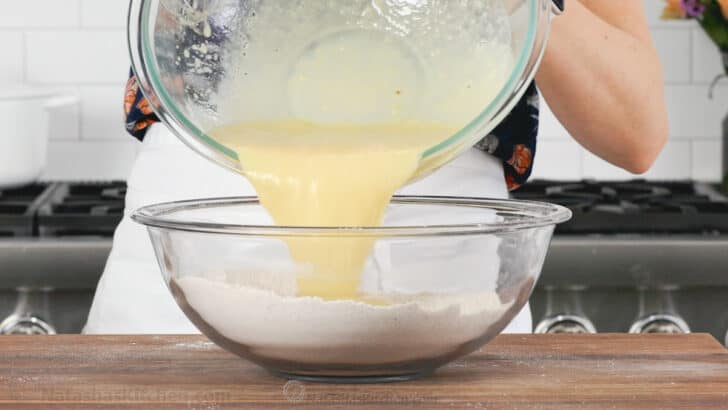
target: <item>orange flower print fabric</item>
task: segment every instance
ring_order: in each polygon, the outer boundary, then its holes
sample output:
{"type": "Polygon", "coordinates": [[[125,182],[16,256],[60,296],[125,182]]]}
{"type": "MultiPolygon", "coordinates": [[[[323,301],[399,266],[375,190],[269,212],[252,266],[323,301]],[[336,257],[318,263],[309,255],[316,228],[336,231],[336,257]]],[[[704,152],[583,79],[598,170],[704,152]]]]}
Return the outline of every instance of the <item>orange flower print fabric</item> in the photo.
{"type": "Polygon", "coordinates": [[[124,97],[124,111],[126,118],[126,131],[139,140],[143,140],[149,126],[159,121],[151,106],[140,90],[139,83],[132,72],[126,86],[124,97]]]}
{"type": "Polygon", "coordinates": [[[532,162],[532,154],[530,149],[526,145],[522,144],[517,144],[514,148],[513,156],[506,163],[511,166],[517,174],[522,175],[526,173],[531,166],[532,162]]]}
{"type": "Polygon", "coordinates": [[[515,190],[524,185],[530,176],[534,162],[539,121],[539,93],[536,87],[532,82],[524,95],[511,112],[492,132],[477,143],[476,147],[502,160],[506,182],[509,190],[515,190]]]}
{"type": "Polygon", "coordinates": [[[127,116],[131,113],[131,110],[134,105],[136,101],[139,86],[134,76],[129,78],[126,87],[124,101],[124,111],[127,116]]]}
{"type": "Polygon", "coordinates": [[[512,174],[506,173],[505,176],[506,184],[509,191],[513,191],[516,190],[522,186],[521,184],[516,181],[512,174]]]}

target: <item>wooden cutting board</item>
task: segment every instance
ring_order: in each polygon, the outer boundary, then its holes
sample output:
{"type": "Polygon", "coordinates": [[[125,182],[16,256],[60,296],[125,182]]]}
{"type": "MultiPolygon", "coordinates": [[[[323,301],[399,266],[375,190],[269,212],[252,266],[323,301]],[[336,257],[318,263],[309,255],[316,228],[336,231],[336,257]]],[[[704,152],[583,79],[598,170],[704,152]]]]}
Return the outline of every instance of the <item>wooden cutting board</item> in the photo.
{"type": "Polygon", "coordinates": [[[432,376],[417,381],[375,385],[342,385],[306,383],[282,380],[239,358],[218,348],[202,336],[0,336],[0,409],[90,409],[99,407],[121,409],[185,409],[212,410],[234,408],[279,409],[359,408],[476,409],[665,408],[728,409],[728,352],[709,335],[502,335],[481,350],[441,369],[432,376]]]}

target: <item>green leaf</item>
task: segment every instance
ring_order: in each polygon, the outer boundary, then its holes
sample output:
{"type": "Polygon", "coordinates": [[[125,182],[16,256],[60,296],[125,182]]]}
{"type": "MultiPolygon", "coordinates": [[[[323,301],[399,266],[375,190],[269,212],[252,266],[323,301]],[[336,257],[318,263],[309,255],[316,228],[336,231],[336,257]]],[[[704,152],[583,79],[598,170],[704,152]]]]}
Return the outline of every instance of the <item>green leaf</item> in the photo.
{"type": "Polygon", "coordinates": [[[705,12],[699,22],[702,27],[716,45],[722,49],[728,47],[728,21],[723,16],[720,7],[717,2],[711,2],[707,7],[705,12]]]}

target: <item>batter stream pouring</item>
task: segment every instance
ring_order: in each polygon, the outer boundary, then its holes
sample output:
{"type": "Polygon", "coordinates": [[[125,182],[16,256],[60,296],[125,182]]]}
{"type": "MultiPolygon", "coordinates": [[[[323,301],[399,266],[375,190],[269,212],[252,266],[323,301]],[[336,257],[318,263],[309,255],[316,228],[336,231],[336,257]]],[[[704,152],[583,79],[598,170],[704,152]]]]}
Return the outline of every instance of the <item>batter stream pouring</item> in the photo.
{"type": "MultiPolygon", "coordinates": [[[[323,125],[297,121],[265,123],[248,123],[214,130],[211,134],[219,141],[232,148],[246,166],[243,173],[253,184],[264,206],[271,214],[276,224],[283,226],[376,226],[380,224],[386,207],[393,193],[416,173],[422,150],[453,131],[442,126],[419,124],[368,125],[323,125]]],[[[311,272],[298,279],[299,294],[334,299],[356,297],[359,284],[359,275],[374,242],[374,238],[336,238],[320,238],[318,242],[289,240],[288,244],[293,257],[302,263],[311,265],[311,272]]]]}
{"type": "MultiPolygon", "coordinates": [[[[440,2],[408,5],[365,1],[351,2],[342,8],[339,2],[261,2],[247,18],[244,32],[228,41],[241,44],[237,54],[231,51],[221,58],[234,74],[226,76],[206,98],[219,112],[206,135],[235,154],[239,170],[249,179],[276,224],[287,226],[378,226],[392,194],[417,175],[427,173],[456,152],[448,149],[423,162],[424,153],[453,136],[493,100],[506,81],[513,64],[510,27],[503,4],[488,0],[474,1],[467,7],[440,2]]],[[[301,294],[335,299],[355,297],[359,282],[359,275],[374,240],[336,238],[305,246],[293,240],[288,245],[296,260],[310,264],[313,272],[298,281],[301,294]]]]}

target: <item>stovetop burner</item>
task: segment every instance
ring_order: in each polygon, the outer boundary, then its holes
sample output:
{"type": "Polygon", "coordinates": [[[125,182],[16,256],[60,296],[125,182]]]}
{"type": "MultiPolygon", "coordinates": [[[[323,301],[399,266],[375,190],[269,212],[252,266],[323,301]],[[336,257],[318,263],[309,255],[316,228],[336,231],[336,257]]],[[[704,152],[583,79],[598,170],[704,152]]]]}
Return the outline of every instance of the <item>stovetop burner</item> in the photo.
{"type": "MultiPolygon", "coordinates": [[[[656,182],[642,180],[601,182],[597,181],[571,182],[536,180],[513,193],[513,198],[557,203],[569,208],[575,213],[572,220],[555,228],[558,234],[728,234],[728,198],[707,185],[690,181],[656,182]]],[[[39,236],[43,237],[88,236],[110,237],[123,216],[126,183],[119,181],[107,182],[67,183],[63,182],[35,184],[15,189],[0,190],[0,237],[39,236]]]]}
{"type": "Polygon", "coordinates": [[[562,234],[629,234],[692,233],[696,234],[715,233],[728,233],[728,198],[708,186],[688,181],[666,182],[651,182],[641,180],[609,182],[585,181],[577,182],[533,181],[514,193],[514,198],[556,203],[570,208],[574,213],[573,220],[558,226],[556,232],[562,234]]]}
{"type": "Polygon", "coordinates": [[[32,236],[49,237],[74,236],[112,236],[117,225],[122,219],[126,186],[124,182],[117,182],[53,183],[40,183],[19,188],[0,191],[0,237],[28,237],[32,236]]]}
{"type": "Polygon", "coordinates": [[[34,232],[35,215],[42,201],[47,198],[51,190],[51,184],[35,184],[17,188],[0,190],[0,237],[32,236],[34,232]]]}
{"type": "Polygon", "coordinates": [[[110,182],[108,183],[93,183],[59,184],[48,201],[41,206],[38,213],[38,231],[41,236],[85,236],[89,235],[112,236],[115,229],[123,215],[126,186],[124,182],[110,182]]]}

